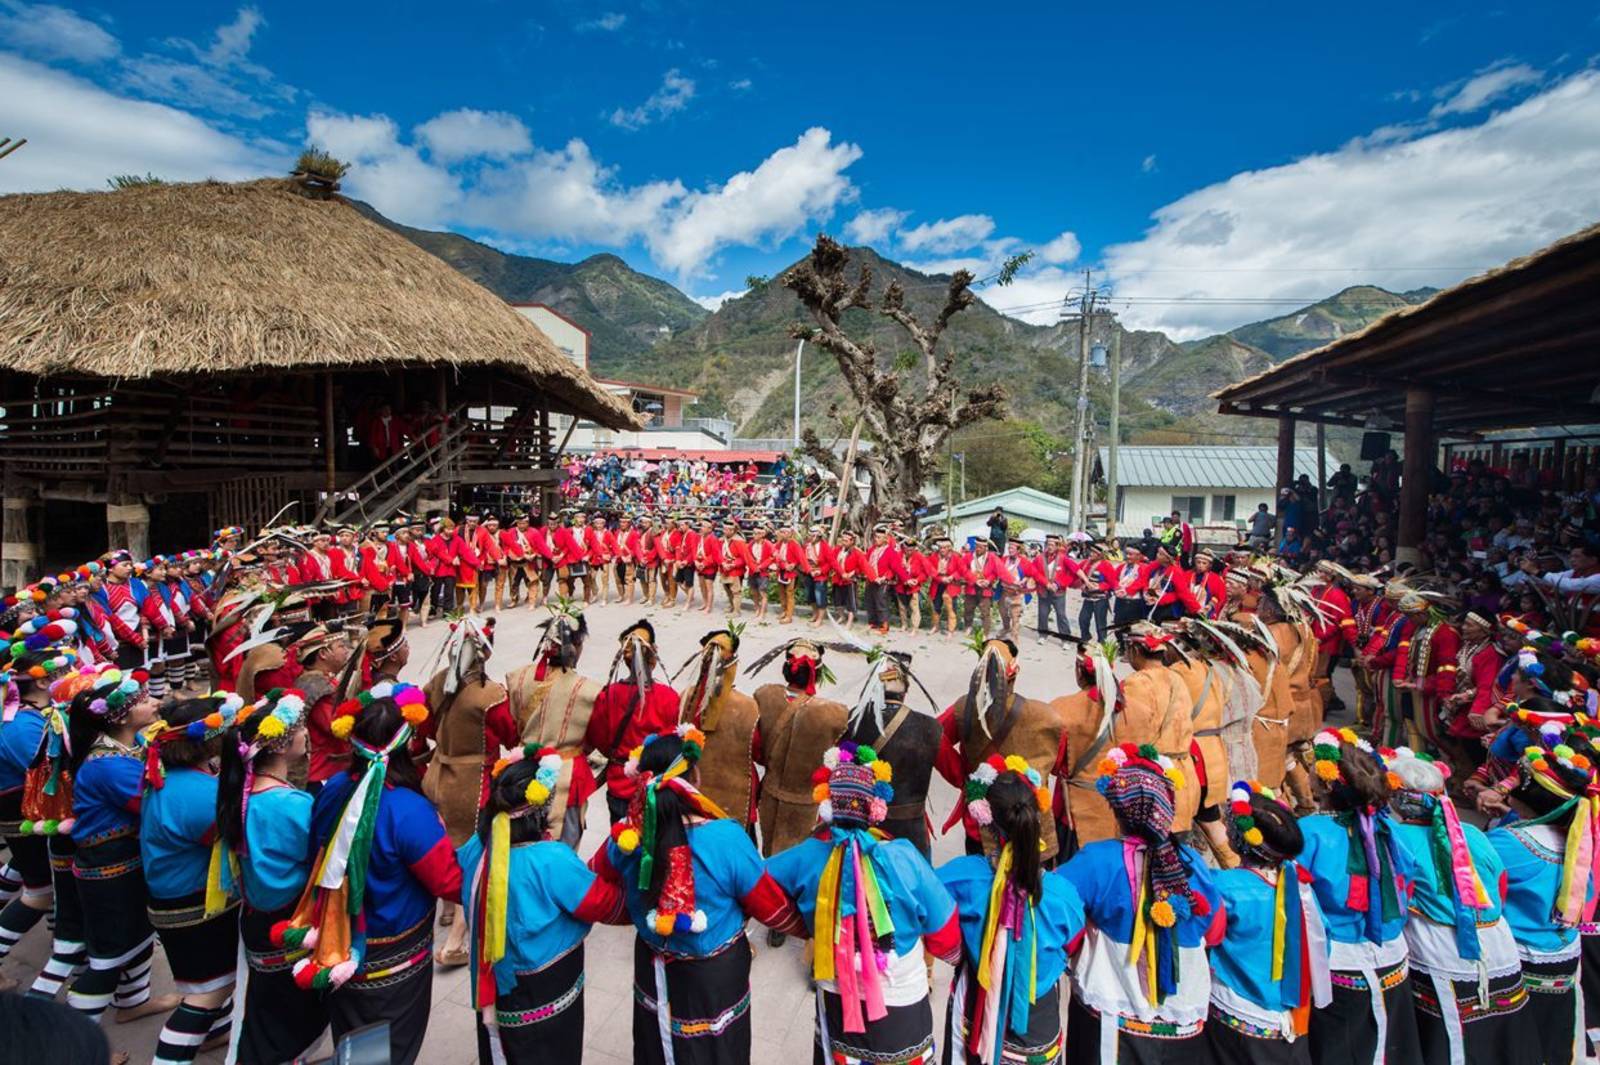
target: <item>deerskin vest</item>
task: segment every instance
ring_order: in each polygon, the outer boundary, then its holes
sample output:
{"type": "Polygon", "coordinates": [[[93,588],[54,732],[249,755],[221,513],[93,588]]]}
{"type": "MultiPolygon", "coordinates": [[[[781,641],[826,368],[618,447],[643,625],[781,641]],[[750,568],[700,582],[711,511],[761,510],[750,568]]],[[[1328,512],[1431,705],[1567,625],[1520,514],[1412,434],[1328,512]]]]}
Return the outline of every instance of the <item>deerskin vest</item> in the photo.
{"type": "MultiPolygon", "coordinates": [[[[1056,710],[1044,702],[1023,698],[1012,692],[1005,714],[997,715],[1003,720],[1016,714],[1008,729],[999,722],[991,721],[990,726],[999,736],[999,742],[984,732],[981,725],[973,724],[969,735],[966,719],[967,695],[961,696],[952,706],[954,719],[962,731],[960,749],[965,776],[969,776],[975,768],[993,754],[1022,756],[1047,785],[1056,767],[1064,725],[1056,710]]],[[[1059,849],[1053,818],[1041,818],[1041,838],[1045,845],[1042,857],[1047,860],[1054,857],[1059,849]]]]}
{"type": "Polygon", "coordinates": [[[548,669],[545,679],[538,680],[536,662],[509,672],[505,680],[511,714],[518,727],[522,741],[555,748],[563,760],[547,822],[554,832],[560,832],[570,801],[573,759],[583,757],[581,746],[601,687],[598,683],[577,673],[555,668],[548,669]]]}
{"type": "MultiPolygon", "coordinates": [[[[713,694],[697,725],[705,735],[704,749],[698,765],[699,781],[697,786],[732,819],[749,827],[755,782],[753,778],[754,745],[759,719],[759,709],[754,699],[730,686],[726,691],[713,694]]],[[[680,707],[685,709],[692,692],[685,692],[681,698],[680,707]]]]}
{"type": "Polygon", "coordinates": [[[864,715],[849,733],[849,738],[859,744],[871,746],[891,766],[894,795],[881,829],[891,836],[910,840],[927,857],[931,857],[931,844],[925,812],[927,797],[942,736],[942,729],[937,719],[903,704],[891,704],[884,709],[885,741],[873,718],[864,715]]]}
{"type": "Polygon", "coordinates": [[[847,727],[847,708],[837,702],[803,694],[792,695],[784,685],[770,684],[757,689],[754,698],[759,710],[759,724],[767,773],[763,778],[759,812],[764,855],[769,857],[806,839],[815,827],[818,803],[812,800],[812,773],[823,764],[823,754],[837,743],[847,727]]]}
{"type": "Polygon", "coordinates": [[[441,670],[425,687],[428,704],[437,718],[435,737],[436,746],[423,783],[423,792],[438,808],[453,846],[459,846],[475,832],[487,774],[485,722],[488,711],[508,698],[506,690],[501,684],[479,680],[465,684],[452,696],[443,695],[444,674],[441,670]]]}

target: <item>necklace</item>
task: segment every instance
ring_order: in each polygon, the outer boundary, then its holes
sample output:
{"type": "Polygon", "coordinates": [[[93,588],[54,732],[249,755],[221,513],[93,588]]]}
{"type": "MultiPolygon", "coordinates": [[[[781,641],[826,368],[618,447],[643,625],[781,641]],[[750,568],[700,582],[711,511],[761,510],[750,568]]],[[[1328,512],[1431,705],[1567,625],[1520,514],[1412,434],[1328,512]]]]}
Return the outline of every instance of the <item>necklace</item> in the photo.
{"type": "MultiPolygon", "coordinates": [[[[275,782],[276,786],[287,787],[292,787],[291,783],[283,778],[273,774],[259,772],[255,775],[257,780],[263,779],[275,782]]],[[[260,789],[263,790],[273,790],[271,789],[260,789]]]]}

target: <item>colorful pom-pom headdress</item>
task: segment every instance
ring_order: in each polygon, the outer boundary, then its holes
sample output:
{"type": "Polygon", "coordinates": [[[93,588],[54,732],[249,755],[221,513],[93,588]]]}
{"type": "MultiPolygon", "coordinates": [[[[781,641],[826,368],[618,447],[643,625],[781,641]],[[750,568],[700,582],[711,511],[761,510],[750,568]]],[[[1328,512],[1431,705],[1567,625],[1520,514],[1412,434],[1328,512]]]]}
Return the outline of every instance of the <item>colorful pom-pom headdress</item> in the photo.
{"type": "Polygon", "coordinates": [[[358,972],[365,954],[366,937],[363,907],[375,823],[391,755],[411,739],[414,724],[427,719],[425,694],[414,685],[384,683],[341,706],[353,704],[363,712],[377,699],[390,698],[400,707],[403,716],[399,727],[382,747],[373,747],[357,739],[350,740],[353,753],[368,764],[337,817],[333,834],[312,865],[313,873],[292,916],[270,930],[275,946],[309,949],[310,953],[295,964],[293,974],[298,987],[321,990],[340,987],[358,972]]]}
{"type": "MultiPolygon", "coordinates": [[[[241,834],[248,831],[247,815],[256,779],[256,760],[262,753],[275,753],[284,749],[293,733],[304,724],[307,707],[304,693],[298,689],[273,688],[251,703],[245,705],[235,693],[213,696],[222,700],[219,711],[193,724],[204,725],[209,733],[218,723],[214,718],[224,719],[220,731],[238,727],[253,719],[257,721],[255,738],[249,741],[235,731],[224,742],[234,742],[244,768],[240,805],[241,834]]],[[[207,878],[205,904],[208,917],[225,910],[228,900],[240,895],[240,873],[238,857],[219,832],[213,844],[211,862],[207,878]]]]}
{"type": "Polygon", "coordinates": [[[1490,908],[1493,904],[1474,863],[1455,805],[1445,789],[1451,772],[1448,763],[1404,747],[1384,752],[1385,762],[1401,787],[1392,799],[1400,815],[1429,825],[1429,853],[1438,883],[1445,888],[1453,904],[1456,941],[1461,958],[1474,962],[1481,959],[1476,912],[1490,908]]]}
{"type": "Polygon", "coordinates": [[[246,705],[242,697],[233,692],[211,693],[206,698],[214,703],[215,707],[211,712],[190,722],[174,726],[163,720],[158,720],[154,725],[146,744],[144,777],[147,786],[160,791],[165,785],[165,770],[160,757],[162,748],[165,743],[184,741],[201,744],[215,738],[233,726],[246,705]]]}
{"type": "MultiPolygon", "coordinates": [[[[1001,1063],[1005,1030],[1028,1031],[1031,1007],[1037,1000],[1037,919],[1034,899],[1013,880],[1015,853],[1011,840],[994,838],[997,848],[976,978],[978,987],[974,1016],[969,1029],[968,1049],[979,1062],[1001,1063]]],[[[989,800],[990,788],[1007,773],[1015,776],[1033,791],[1041,816],[1047,816],[1051,799],[1040,774],[1018,755],[1002,757],[997,754],[979,764],[963,785],[967,809],[986,837],[998,837],[989,800]]]]}
{"type": "Polygon", "coordinates": [[[862,825],[880,825],[887,816],[887,804],[893,798],[892,767],[869,746],[856,744],[847,740],[824,753],[824,765],[813,773],[813,800],[819,803],[818,818],[822,823],[856,822],[862,825]]]}
{"type": "Polygon", "coordinates": [[[690,767],[698,762],[704,749],[705,735],[692,725],[682,724],[672,731],[650,736],[631,752],[623,771],[640,784],[630,802],[628,819],[613,826],[612,839],[622,853],[638,855],[637,888],[647,892],[654,879],[657,861],[665,861],[666,868],[655,907],[647,913],[646,924],[660,937],[705,931],[707,914],[696,906],[692,856],[686,841],[670,847],[665,855],[657,855],[659,832],[658,798],[661,790],[673,791],[694,813],[712,820],[726,817],[724,812],[684,778],[690,767]],[[640,761],[646,747],[672,735],[682,740],[680,753],[659,774],[640,770],[640,761]]]}
{"type": "Polygon", "coordinates": [[[75,821],[72,815],[72,785],[70,732],[66,712],[75,698],[93,685],[97,674],[92,671],[77,671],[58,678],[49,687],[50,705],[43,710],[46,724],[41,750],[42,756],[25,772],[21,805],[22,818],[18,834],[48,836],[60,833],[70,834],[75,821]]]}
{"type": "Polygon", "coordinates": [[[472,947],[473,1007],[485,1011],[485,1022],[492,1022],[497,990],[493,967],[505,957],[508,921],[511,822],[549,809],[555,795],[563,760],[555,748],[526,744],[495,763],[491,778],[497,780],[512,766],[532,759],[538,765],[522,794],[523,804],[510,810],[500,810],[490,820],[488,845],[469,889],[480,915],[472,947]]]}
{"type": "Polygon", "coordinates": [[[1188,873],[1170,837],[1175,810],[1174,795],[1183,784],[1183,773],[1151,745],[1123,744],[1109,749],[1100,765],[1102,774],[1095,784],[1128,835],[1144,841],[1147,855],[1137,880],[1130,964],[1143,963],[1141,973],[1150,1001],[1158,1003],[1177,989],[1179,977],[1179,956],[1175,927],[1179,921],[1211,913],[1210,901],[1190,886],[1188,873]]]}
{"type": "Polygon", "coordinates": [[[109,725],[114,725],[124,720],[143,695],[148,681],[148,674],[142,670],[126,671],[114,667],[101,669],[92,684],[93,698],[89,705],[90,712],[100,717],[109,725]]]}
{"type": "Polygon", "coordinates": [[[1392,820],[1385,806],[1370,806],[1349,783],[1348,749],[1359,750],[1372,757],[1392,788],[1400,787],[1400,779],[1388,770],[1382,753],[1348,727],[1320,732],[1313,739],[1314,770],[1341,808],[1333,816],[1350,834],[1347,905],[1351,910],[1365,914],[1364,934],[1369,943],[1383,943],[1383,926],[1403,914],[1403,892],[1396,857],[1401,845],[1394,836],[1392,820]]]}

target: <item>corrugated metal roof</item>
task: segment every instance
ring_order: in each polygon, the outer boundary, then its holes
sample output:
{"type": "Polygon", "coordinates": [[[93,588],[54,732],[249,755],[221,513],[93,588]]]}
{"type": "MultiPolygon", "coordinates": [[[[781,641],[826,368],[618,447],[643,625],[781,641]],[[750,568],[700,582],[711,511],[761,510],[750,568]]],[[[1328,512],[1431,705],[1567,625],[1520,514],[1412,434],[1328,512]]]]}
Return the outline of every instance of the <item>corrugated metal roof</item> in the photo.
{"type": "MultiPolygon", "coordinates": [[[[1120,487],[1183,487],[1272,489],[1276,487],[1277,449],[1273,446],[1123,446],[1118,451],[1118,482],[1120,487]]],[[[1307,474],[1314,483],[1318,473],[1315,448],[1297,447],[1295,453],[1296,476],[1307,474]]],[[[1100,448],[1099,459],[1102,472],[1109,461],[1109,448],[1100,448]]],[[[1327,459],[1327,468],[1330,474],[1338,469],[1339,461],[1331,452],[1327,459]]]]}

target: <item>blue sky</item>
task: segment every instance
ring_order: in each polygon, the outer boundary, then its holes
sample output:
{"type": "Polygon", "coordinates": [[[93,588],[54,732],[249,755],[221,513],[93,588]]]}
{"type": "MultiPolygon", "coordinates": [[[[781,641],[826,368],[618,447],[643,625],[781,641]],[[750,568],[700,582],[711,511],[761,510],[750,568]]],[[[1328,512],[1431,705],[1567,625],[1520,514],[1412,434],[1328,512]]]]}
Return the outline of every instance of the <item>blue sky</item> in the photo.
{"type": "Polygon", "coordinates": [[[0,164],[0,191],[101,186],[110,173],[147,170],[171,179],[279,173],[308,140],[356,162],[346,187],[400,221],[469,233],[507,249],[568,260],[607,250],[709,302],[795,260],[822,229],[931,270],[968,265],[982,276],[1013,251],[1037,252],[1017,286],[984,294],[995,307],[1043,321],[1088,268],[1115,289],[1126,320],[1190,337],[1270,315],[1361,280],[1396,288],[1446,284],[1600,219],[1600,3],[1526,3],[1518,6],[1347,4],[1333,10],[1259,5],[915,5],[460,3],[48,4],[0,0],[0,135],[29,136],[30,146],[0,164]]]}

